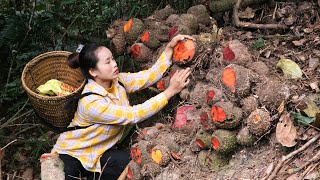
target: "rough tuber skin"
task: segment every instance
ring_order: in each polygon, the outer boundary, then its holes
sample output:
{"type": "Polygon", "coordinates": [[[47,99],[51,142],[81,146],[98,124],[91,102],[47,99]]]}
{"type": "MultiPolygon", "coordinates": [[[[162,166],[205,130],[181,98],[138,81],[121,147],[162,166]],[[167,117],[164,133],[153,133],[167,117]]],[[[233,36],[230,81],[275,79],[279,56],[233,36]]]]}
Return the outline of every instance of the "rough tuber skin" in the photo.
{"type": "Polygon", "coordinates": [[[250,132],[256,135],[260,136],[264,134],[268,131],[271,126],[271,118],[269,113],[268,112],[261,109],[257,109],[251,113],[247,119],[247,124],[250,132]]]}
{"type": "Polygon", "coordinates": [[[246,146],[250,146],[253,145],[256,139],[256,137],[252,134],[249,132],[249,130],[248,126],[243,127],[245,128],[240,129],[240,130],[237,135],[237,140],[238,144],[246,146]]]}
{"type": "Polygon", "coordinates": [[[211,140],[213,149],[222,154],[226,154],[230,153],[235,150],[235,149],[237,146],[237,139],[235,133],[232,132],[227,130],[223,130],[219,129],[220,130],[216,130],[212,135],[212,136],[211,140]]]}

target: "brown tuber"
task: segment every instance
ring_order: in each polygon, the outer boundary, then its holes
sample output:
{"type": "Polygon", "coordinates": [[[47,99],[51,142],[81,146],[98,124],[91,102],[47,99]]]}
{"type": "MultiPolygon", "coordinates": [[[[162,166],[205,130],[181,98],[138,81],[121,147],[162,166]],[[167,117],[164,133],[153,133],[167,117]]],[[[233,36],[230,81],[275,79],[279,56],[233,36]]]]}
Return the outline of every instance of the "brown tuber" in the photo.
{"type": "Polygon", "coordinates": [[[127,179],[132,180],[139,180],[141,179],[141,175],[140,170],[141,172],[141,167],[135,162],[134,161],[130,161],[128,165],[128,168],[127,179]]]}
{"type": "Polygon", "coordinates": [[[175,12],[175,10],[169,5],[168,4],[165,8],[155,11],[153,15],[152,15],[155,19],[160,20],[165,20],[170,14],[174,14],[175,12]]]}
{"type": "Polygon", "coordinates": [[[202,111],[200,115],[200,120],[202,129],[207,132],[211,133],[216,129],[218,128],[214,125],[214,124],[206,111],[202,111]]]}
{"type": "Polygon", "coordinates": [[[228,164],[228,159],[224,156],[215,152],[206,150],[203,150],[199,152],[197,160],[199,165],[203,168],[207,168],[210,170],[217,171],[222,167],[228,164]]]}
{"type": "Polygon", "coordinates": [[[126,48],[126,40],[124,34],[120,33],[116,35],[111,41],[111,50],[117,54],[118,55],[123,54],[125,52],[126,48]]]}
{"type": "Polygon", "coordinates": [[[204,5],[200,4],[202,5],[199,5],[193,6],[188,9],[187,13],[190,14],[194,15],[196,17],[199,24],[202,24],[206,26],[210,25],[210,17],[209,13],[204,5]]]}
{"type": "Polygon", "coordinates": [[[243,127],[245,128],[240,129],[240,130],[237,135],[237,140],[238,144],[248,146],[253,145],[256,139],[256,137],[252,134],[249,132],[249,130],[248,126],[243,127]]]}
{"type": "Polygon", "coordinates": [[[223,58],[225,63],[230,64],[246,65],[250,65],[251,64],[253,60],[249,52],[247,47],[238,40],[232,40],[226,44],[223,50],[223,58]]]}
{"type": "Polygon", "coordinates": [[[264,134],[268,131],[271,126],[271,118],[269,113],[261,109],[257,109],[251,113],[247,119],[247,124],[249,128],[249,131],[253,134],[260,136],[264,134]]]}
{"type": "Polygon", "coordinates": [[[277,110],[277,109],[283,101],[289,98],[290,94],[290,90],[288,86],[283,82],[273,79],[269,79],[258,84],[257,87],[256,94],[259,98],[259,101],[264,105],[270,110],[272,111],[277,110]]]}
{"type": "Polygon", "coordinates": [[[216,130],[212,135],[212,136],[211,140],[213,149],[222,154],[227,154],[233,151],[234,151],[237,146],[237,139],[235,133],[231,132],[231,131],[219,129],[220,130],[216,130]]]}
{"type": "Polygon", "coordinates": [[[148,179],[154,177],[161,172],[161,169],[160,165],[159,165],[154,162],[151,162],[147,163],[143,165],[141,170],[141,174],[148,179]]]}
{"type": "Polygon", "coordinates": [[[152,52],[148,47],[141,43],[136,43],[131,46],[131,54],[132,54],[134,59],[136,63],[141,64],[147,63],[148,62],[152,60],[152,52]]]}
{"type": "Polygon", "coordinates": [[[191,32],[191,34],[196,34],[197,31],[199,26],[198,25],[198,21],[196,17],[192,14],[181,14],[176,23],[176,25],[182,24],[183,25],[189,28],[191,32]]]}

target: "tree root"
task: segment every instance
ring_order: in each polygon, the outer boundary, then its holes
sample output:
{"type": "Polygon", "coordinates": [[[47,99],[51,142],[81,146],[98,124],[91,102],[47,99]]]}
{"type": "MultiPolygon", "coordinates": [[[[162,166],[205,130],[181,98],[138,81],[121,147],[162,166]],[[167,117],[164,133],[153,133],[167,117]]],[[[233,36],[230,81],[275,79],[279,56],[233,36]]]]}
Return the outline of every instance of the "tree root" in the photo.
{"type": "MultiPolygon", "coordinates": [[[[311,139],[306,143],[298,149],[292,152],[285,156],[282,156],[281,160],[278,163],[275,168],[272,172],[270,176],[269,176],[267,180],[271,180],[274,179],[274,178],[277,174],[280,169],[285,162],[286,161],[299,153],[303,151],[308,147],[314,142],[318,140],[320,138],[320,134],[317,135],[311,139]]],[[[317,154],[316,157],[318,154],[317,152],[317,154]]]]}
{"type": "Polygon", "coordinates": [[[234,24],[238,27],[252,28],[257,29],[286,29],[289,28],[285,25],[279,24],[259,24],[247,22],[243,22],[239,20],[238,12],[240,5],[240,4],[242,0],[237,0],[237,1],[233,9],[233,18],[234,24]]]}

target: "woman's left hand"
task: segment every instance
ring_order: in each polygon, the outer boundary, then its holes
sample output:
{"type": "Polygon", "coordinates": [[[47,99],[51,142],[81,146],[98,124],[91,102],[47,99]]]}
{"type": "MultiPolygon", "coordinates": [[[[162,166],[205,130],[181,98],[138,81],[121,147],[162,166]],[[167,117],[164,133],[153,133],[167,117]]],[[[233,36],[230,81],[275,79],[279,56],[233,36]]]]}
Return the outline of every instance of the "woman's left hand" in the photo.
{"type": "Polygon", "coordinates": [[[171,48],[174,48],[177,44],[178,42],[184,40],[184,39],[188,39],[195,40],[192,36],[188,35],[183,35],[179,34],[177,35],[173,38],[172,39],[168,44],[167,46],[171,48]]]}

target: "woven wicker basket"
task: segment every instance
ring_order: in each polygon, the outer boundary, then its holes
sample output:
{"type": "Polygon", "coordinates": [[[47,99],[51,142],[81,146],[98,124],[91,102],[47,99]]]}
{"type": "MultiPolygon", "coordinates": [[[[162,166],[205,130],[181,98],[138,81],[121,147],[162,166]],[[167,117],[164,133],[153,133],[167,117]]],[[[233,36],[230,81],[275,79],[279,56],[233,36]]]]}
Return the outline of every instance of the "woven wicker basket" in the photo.
{"type": "Polygon", "coordinates": [[[23,88],[25,89],[30,100],[34,108],[39,116],[49,123],[49,126],[59,127],[66,127],[70,122],[74,115],[76,108],[74,108],[70,111],[65,110],[64,106],[65,106],[67,100],[81,93],[85,84],[85,79],[81,73],[80,69],[73,69],[68,66],[65,62],[70,52],[62,51],[53,51],[51,52],[45,53],[38,56],[31,60],[25,67],[22,73],[21,79],[23,88]],[[51,79],[56,79],[77,88],[75,92],[69,95],[65,96],[45,96],[41,95],[36,92],[36,88],[45,83],[51,79]]]}

